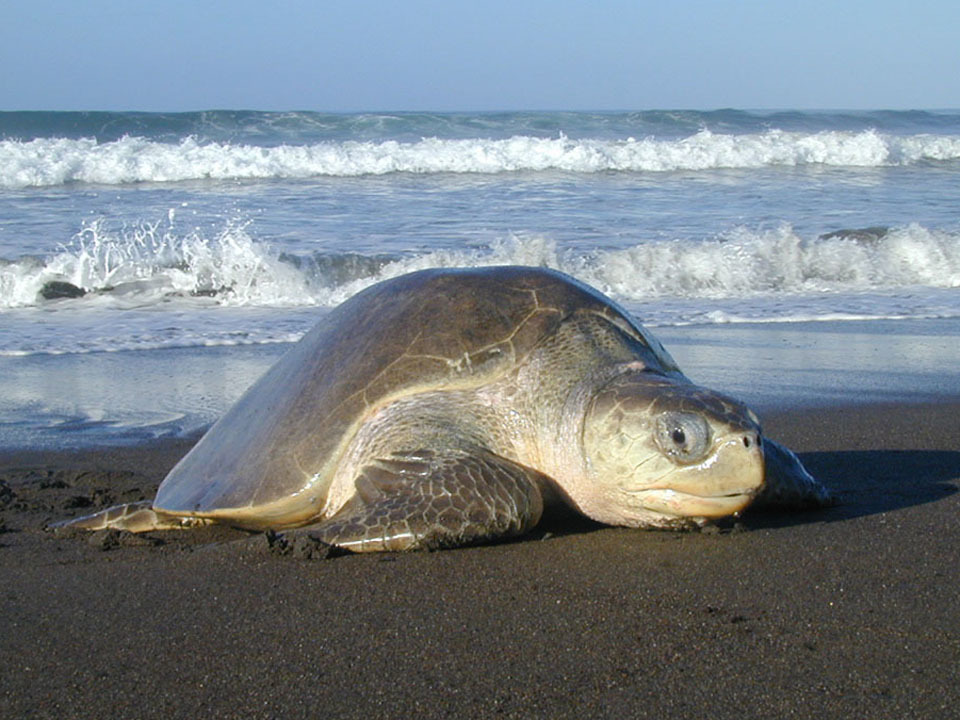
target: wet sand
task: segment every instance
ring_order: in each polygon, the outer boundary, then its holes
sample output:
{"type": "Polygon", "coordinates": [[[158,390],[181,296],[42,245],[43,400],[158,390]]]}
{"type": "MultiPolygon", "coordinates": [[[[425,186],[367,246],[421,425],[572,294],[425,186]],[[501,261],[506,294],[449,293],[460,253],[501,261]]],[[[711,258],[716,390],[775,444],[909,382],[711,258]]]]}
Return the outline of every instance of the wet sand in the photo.
{"type": "Polygon", "coordinates": [[[273,554],[235,530],[63,537],[41,530],[45,523],[121,501],[150,497],[167,470],[190,447],[186,440],[102,451],[1,453],[0,474],[0,717],[321,717],[344,718],[577,717],[950,717],[960,702],[960,526],[960,400],[935,404],[844,407],[766,416],[766,432],[798,450],[807,466],[840,494],[841,505],[800,515],[747,513],[741,521],[698,533],[644,532],[602,527],[574,517],[558,518],[525,539],[498,545],[429,553],[337,557],[317,561],[273,554]]]}

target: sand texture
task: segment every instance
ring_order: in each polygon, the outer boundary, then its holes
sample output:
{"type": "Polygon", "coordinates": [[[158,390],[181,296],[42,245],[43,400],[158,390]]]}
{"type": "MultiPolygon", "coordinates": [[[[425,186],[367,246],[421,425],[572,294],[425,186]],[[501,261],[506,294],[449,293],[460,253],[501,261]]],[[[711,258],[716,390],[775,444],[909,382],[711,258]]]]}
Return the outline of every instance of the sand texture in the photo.
{"type": "Polygon", "coordinates": [[[954,717],[960,704],[960,422],[960,403],[915,406],[871,406],[787,413],[765,419],[767,432],[798,450],[807,466],[840,494],[841,505],[800,515],[747,513],[741,521],[698,533],[645,532],[603,527],[573,517],[558,518],[519,542],[439,552],[336,557],[318,561],[271,553],[266,542],[229,529],[125,535],[57,536],[42,529],[45,523],[122,501],[150,497],[167,470],[190,446],[186,441],[107,451],[4,453],[0,466],[0,718],[124,717],[527,718],[954,717]]]}

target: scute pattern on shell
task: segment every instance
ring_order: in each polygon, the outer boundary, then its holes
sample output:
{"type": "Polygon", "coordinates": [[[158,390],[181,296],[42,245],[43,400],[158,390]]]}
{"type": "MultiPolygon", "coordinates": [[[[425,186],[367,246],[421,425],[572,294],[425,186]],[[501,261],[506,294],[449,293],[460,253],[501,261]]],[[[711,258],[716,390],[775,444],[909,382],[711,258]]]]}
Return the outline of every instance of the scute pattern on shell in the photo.
{"type": "Polygon", "coordinates": [[[399,277],[368,288],[336,308],[285,355],[213,427],[162,483],[154,506],[172,512],[211,512],[226,508],[252,508],[265,523],[270,521],[270,504],[307,491],[330,475],[345,441],[365,415],[381,403],[424,389],[439,389],[463,383],[479,384],[506,371],[557,329],[563,319],[578,311],[601,314],[647,348],[667,371],[677,367],[662,347],[601,294],[562,273],[540,268],[492,267],[455,270],[427,270],[399,277]]]}

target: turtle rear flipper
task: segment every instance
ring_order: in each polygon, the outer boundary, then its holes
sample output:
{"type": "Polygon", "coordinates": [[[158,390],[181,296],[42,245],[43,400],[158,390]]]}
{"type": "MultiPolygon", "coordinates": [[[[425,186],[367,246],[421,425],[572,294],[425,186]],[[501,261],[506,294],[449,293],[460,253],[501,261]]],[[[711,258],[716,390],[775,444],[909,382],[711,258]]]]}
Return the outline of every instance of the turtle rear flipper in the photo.
{"type": "Polygon", "coordinates": [[[429,451],[414,451],[375,460],[362,469],[355,483],[357,493],[329,520],[297,530],[325,543],[355,552],[431,549],[469,544],[522,534],[536,525],[542,513],[543,501],[536,472],[486,451],[454,451],[440,454],[429,451]]]}
{"type": "Polygon", "coordinates": [[[836,504],[837,500],[830,490],[808,472],[794,453],[782,445],[765,437],[763,443],[765,470],[765,485],[752,506],[763,509],[801,510],[828,507],[836,504]]]}
{"type": "Polygon", "coordinates": [[[52,529],[71,528],[90,530],[115,529],[138,533],[159,530],[186,529],[211,522],[202,518],[178,516],[155,510],[151,501],[140,501],[110,507],[96,513],[52,524],[52,529]]]}

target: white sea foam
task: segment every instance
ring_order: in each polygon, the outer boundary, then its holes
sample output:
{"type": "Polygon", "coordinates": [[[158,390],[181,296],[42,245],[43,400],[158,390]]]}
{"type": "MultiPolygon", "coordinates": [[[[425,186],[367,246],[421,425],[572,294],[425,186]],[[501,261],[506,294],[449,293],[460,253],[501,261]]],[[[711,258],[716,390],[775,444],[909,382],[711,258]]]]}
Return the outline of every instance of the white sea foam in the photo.
{"type": "Polygon", "coordinates": [[[282,254],[251,236],[244,223],[231,223],[210,238],[195,231],[180,235],[170,223],[146,222],[114,228],[100,219],[87,224],[71,243],[46,259],[26,258],[0,265],[0,309],[42,305],[50,309],[88,305],[168,308],[173,300],[193,306],[293,307],[334,306],[374,282],[423,268],[514,264],[553,267],[569,273],[624,301],[641,302],[662,298],[715,299],[768,295],[839,294],[914,288],[960,288],[960,234],[913,225],[868,233],[855,231],[819,237],[802,238],[787,224],[764,232],[742,227],[710,239],[643,242],[623,249],[595,251],[585,255],[557,247],[552,239],[536,234],[515,235],[483,248],[427,251],[416,255],[368,257],[347,253],[297,257],[282,254]],[[87,295],[70,300],[44,301],[42,292],[53,282],[67,283],[87,295]]]}
{"type": "Polygon", "coordinates": [[[279,260],[265,245],[255,242],[247,233],[245,223],[232,223],[212,239],[193,232],[180,236],[164,223],[143,221],[113,230],[101,219],[86,224],[71,242],[46,260],[28,258],[0,265],[0,308],[31,306],[42,300],[41,291],[52,282],[67,283],[100,299],[129,306],[141,306],[154,304],[172,296],[191,297],[220,296],[220,304],[247,305],[282,305],[309,302],[304,276],[294,267],[279,260]]]}
{"type": "Polygon", "coordinates": [[[492,173],[557,170],[587,173],[607,171],[647,172],[810,165],[874,167],[960,159],[960,136],[944,135],[897,136],[873,131],[829,131],[806,133],[772,130],[762,133],[735,135],[702,131],[683,139],[581,139],[516,136],[505,139],[423,139],[418,142],[382,141],[349,141],[267,147],[213,142],[203,143],[191,137],[172,144],[128,136],[112,142],[64,138],[0,141],[0,188],[46,187],[69,183],[117,184],[215,179],[268,179],[381,175],[391,173],[492,173]]]}
{"type": "Polygon", "coordinates": [[[915,286],[960,288],[960,235],[928,229],[915,224],[866,239],[853,234],[807,238],[800,237],[786,223],[773,230],[758,232],[741,227],[718,238],[699,242],[657,242],[606,252],[577,270],[595,284],[620,297],[637,300],[660,297],[739,297],[768,293],[844,293],[915,286]]]}
{"type": "Polygon", "coordinates": [[[367,258],[349,253],[289,257],[254,239],[243,224],[233,224],[208,239],[194,232],[183,236],[157,222],[112,230],[102,221],[89,224],[72,244],[46,260],[26,259],[0,266],[0,294],[7,306],[1,308],[0,357],[286,343],[297,339],[330,308],[376,282],[423,268],[516,264],[553,267],[574,275],[620,301],[645,324],[650,326],[827,320],[960,317],[956,288],[960,287],[960,236],[915,225],[887,231],[875,230],[803,239],[787,225],[763,233],[743,228],[710,240],[650,242],[623,249],[576,254],[542,235],[515,235],[483,248],[436,250],[408,256],[367,258]],[[54,278],[88,291],[84,297],[44,301],[39,291],[54,278]]]}

